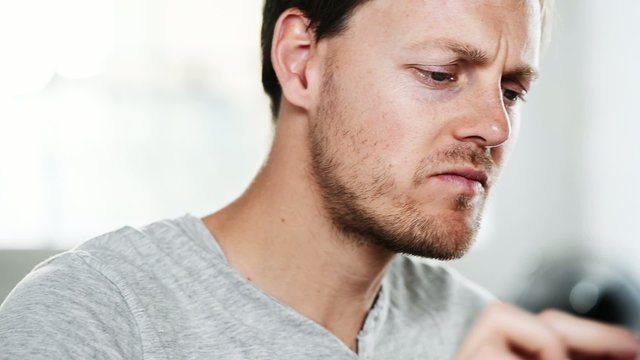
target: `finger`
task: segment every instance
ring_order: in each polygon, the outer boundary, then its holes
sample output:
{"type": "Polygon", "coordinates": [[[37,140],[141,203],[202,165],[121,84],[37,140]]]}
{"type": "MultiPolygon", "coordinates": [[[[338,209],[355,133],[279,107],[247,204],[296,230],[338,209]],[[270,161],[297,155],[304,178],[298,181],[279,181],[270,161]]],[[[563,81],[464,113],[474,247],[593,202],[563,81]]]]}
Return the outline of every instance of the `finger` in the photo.
{"type": "Polygon", "coordinates": [[[553,328],[567,346],[574,357],[591,357],[602,358],[606,357],[614,359],[636,359],[640,351],[640,340],[630,332],[620,327],[595,322],[583,319],[559,311],[549,310],[540,314],[538,317],[550,327],[553,328]]]}
{"type": "Polygon", "coordinates": [[[560,339],[552,329],[534,315],[504,303],[496,303],[489,306],[484,310],[471,330],[466,340],[463,349],[468,349],[472,352],[482,348],[482,344],[489,344],[506,352],[514,354],[522,353],[543,360],[554,360],[566,358],[566,351],[560,339]]]}

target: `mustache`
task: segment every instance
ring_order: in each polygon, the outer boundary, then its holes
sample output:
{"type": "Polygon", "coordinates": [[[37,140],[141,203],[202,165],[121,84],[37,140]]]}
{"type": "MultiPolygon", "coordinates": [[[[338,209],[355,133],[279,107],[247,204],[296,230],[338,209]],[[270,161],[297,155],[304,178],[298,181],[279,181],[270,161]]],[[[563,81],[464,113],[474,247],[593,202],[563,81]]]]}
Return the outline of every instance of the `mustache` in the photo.
{"type": "Polygon", "coordinates": [[[489,149],[481,149],[468,145],[456,144],[444,150],[421,159],[418,168],[415,172],[413,182],[416,186],[421,184],[427,178],[429,174],[433,174],[444,167],[459,166],[461,165],[466,166],[472,165],[475,169],[486,172],[490,177],[496,165],[492,157],[489,149]]]}

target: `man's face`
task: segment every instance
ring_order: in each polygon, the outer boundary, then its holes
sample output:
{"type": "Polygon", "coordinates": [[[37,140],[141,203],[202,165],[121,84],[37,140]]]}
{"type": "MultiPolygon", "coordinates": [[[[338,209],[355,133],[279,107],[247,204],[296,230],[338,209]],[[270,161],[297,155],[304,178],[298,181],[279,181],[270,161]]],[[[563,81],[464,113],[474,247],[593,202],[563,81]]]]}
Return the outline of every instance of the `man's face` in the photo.
{"type": "Polygon", "coordinates": [[[444,259],[460,257],[469,246],[477,231],[485,198],[494,183],[518,125],[520,99],[530,85],[533,69],[537,66],[540,32],[540,12],[538,0],[372,0],[357,9],[343,34],[320,42],[317,48],[323,59],[323,83],[316,107],[311,109],[309,137],[313,159],[313,175],[320,188],[324,203],[334,225],[357,242],[372,243],[392,251],[444,259]]]}

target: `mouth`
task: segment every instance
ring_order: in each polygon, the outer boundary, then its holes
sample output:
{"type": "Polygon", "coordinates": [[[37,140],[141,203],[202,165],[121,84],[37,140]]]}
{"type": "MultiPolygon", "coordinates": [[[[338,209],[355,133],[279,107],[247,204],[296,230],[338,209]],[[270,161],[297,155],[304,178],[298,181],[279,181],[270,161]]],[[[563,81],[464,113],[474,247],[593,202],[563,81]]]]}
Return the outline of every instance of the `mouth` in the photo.
{"type": "Polygon", "coordinates": [[[441,179],[449,182],[461,184],[471,188],[476,189],[479,185],[482,189],[486,190],[488,186],[488,174],[484,171],[471,168],[458,168],[448,170],[432,175],[432,177],[441,179]]]}

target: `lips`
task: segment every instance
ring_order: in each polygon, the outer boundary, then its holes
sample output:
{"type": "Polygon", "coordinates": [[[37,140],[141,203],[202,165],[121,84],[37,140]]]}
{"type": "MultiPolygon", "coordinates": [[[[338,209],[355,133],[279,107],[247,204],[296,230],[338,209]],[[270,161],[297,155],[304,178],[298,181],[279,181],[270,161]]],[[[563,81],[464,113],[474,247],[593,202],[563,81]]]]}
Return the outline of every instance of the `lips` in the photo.
{"type": "Polygon", "coordinates": [[[481,170],[477,170],[472,168],[460,168],[456,169],[452,169],[441,172],[433,175],[434,177],[438,177],[449,178],[455,179],[456,177],[463,181],[465,180],[480,183],[481,186],[486,189],[488,182],[488,176],[486,172],[481,170]]]}

